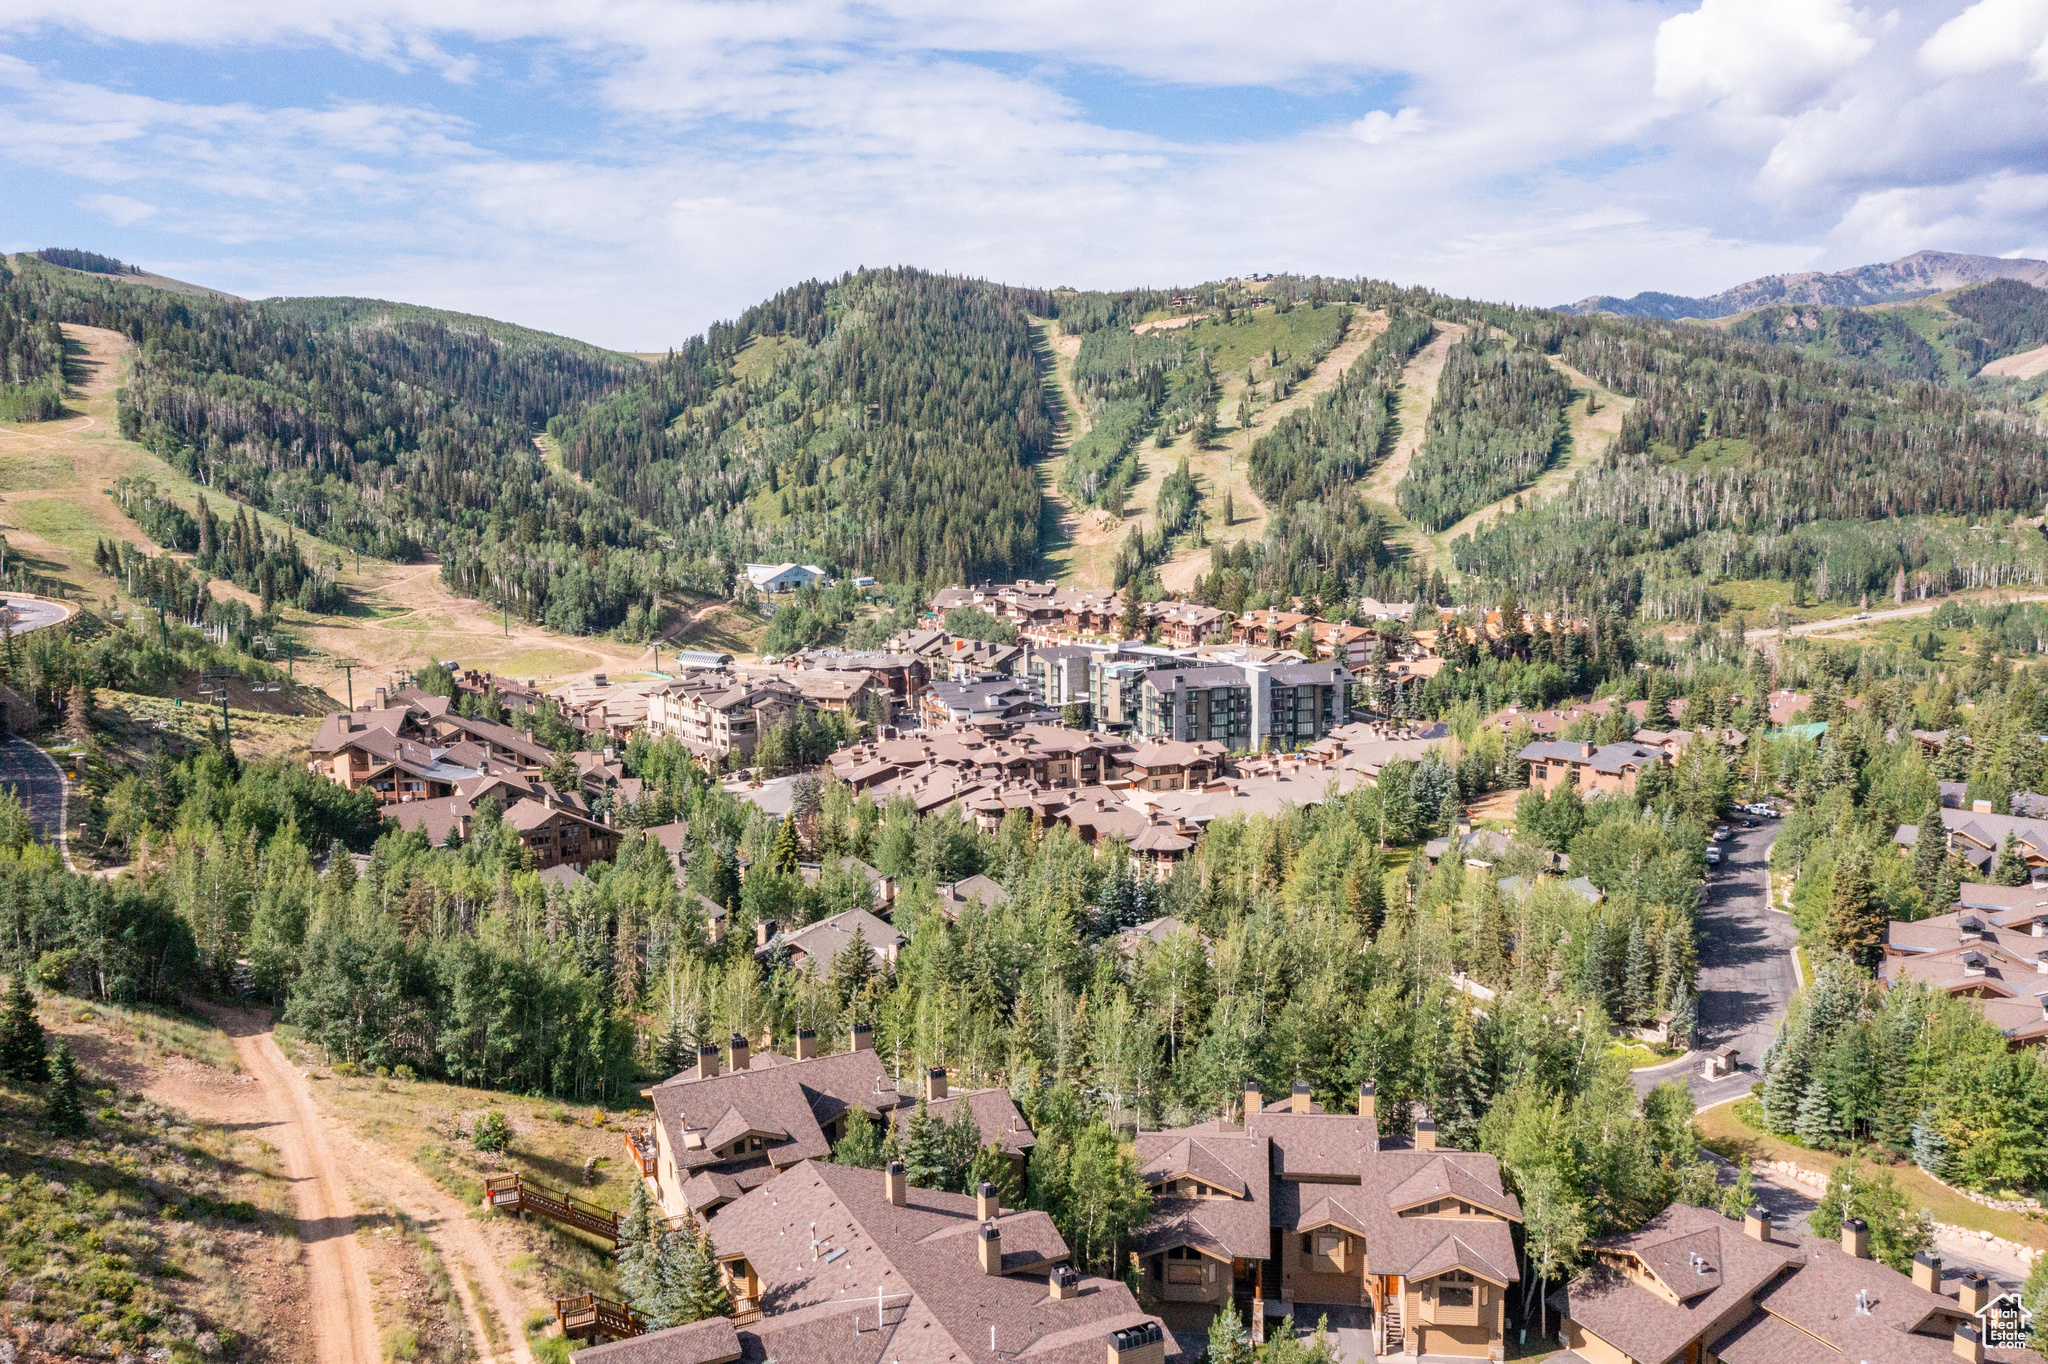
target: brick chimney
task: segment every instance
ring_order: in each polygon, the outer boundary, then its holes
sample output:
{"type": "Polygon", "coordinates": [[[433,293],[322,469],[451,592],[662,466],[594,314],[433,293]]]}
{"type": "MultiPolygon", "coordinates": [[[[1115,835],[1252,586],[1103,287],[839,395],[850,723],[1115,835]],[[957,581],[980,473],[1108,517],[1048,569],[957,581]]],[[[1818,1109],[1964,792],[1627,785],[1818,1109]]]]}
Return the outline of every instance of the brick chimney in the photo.
{"type": "Polygon", "coordinates": [[[1991,1298],[1991,1287],[1989,1282],[1982,1274],[1972,1271],[1963,1276],[1960,1284],[1958,1297],[1962,1312],[1974,1316],[1985,1308],[1991,1298]]]}
{"type": "Polygon", "coordinates": [[[1111,1332],[1108,1340],[1107,1364],[1163,1364],[1164,1350],[1162,1329],[1156,1321],[1148,1321],[1139,1325],[1111,1332]]]}
{"type": "Polygon", "coordinates": [[[1256,1080],[1248,1079],[1244,1087],[1244,1114],[1246,1118],[1258,1115],[1262,1110],[1262,1098],[1260,1086],[1256,1080]]]}
{"type": "Polygon", "coordinates": [[[1863,1219],[1851,1217],[1843,1222],[1840,1229],[1840,1237],[1842,1248],[1847,1254],[1859,1259],[1869,1259],[1869,1238],[1867,1224],[1863,1219]]]}
{"type": "Polygon", "coordinates": [[[1958,1325],[1953,1336],[1953,1351],[1956,1356],[1972,1364],[1983,1364],[1985,1353],[1981,1334],[1977,1327],[1969,1325],[1958,1325]]]}
{"type": "Polygon", "coordinates": [[[977,1219],[986,1223],[1002,1215],[999,1191],[992,1182],[984,1181],[979,1184],[976,1195],[977,1219]]]}
{"type": "Polygon", "coordinates": [[[1938,1293],[1941,1287],[1942,1271],[1942,1260],[1931,1251],[1925,1250],[1916,1254],[1913,1262],[1912,1275],[1915,1286],[1925,1291],[1938,1293]]]}
{"type": "Polygon", "coordinates": [[[1436,1123],[1427,1117],[1416,1120],[1414,1128],[1414,1149],[1421,1151],[1432,1151],[1436,1149],[1436,1123]]]}
{"type": "Polygon", "coordinates": [[[1000,1227],[990,1220],[982,1225],[978,1234],[978,1248],[980,1262],[985,1273],[994,1276],[1002,1275],[1002,1256],[1000,1227]]]}
{"type": "Polygon", "coordinates": [[[948,1093],[948,1076],[944,1066],[934,1066],[927,1069],[924,1079],[924,1097],[927,1102],[935,1102],[945,1099],[948,1093]]]}
{"type": "Polygon", "coordinates": [[[716,1078],[720,1072],[718,1053],[715,1045],[703,1044],[698,1047],[697,1070],[697,1078],[702,1079],[716,1078]]]}
{"type": "Polygon", "coordinates": [[[756,949],[766,948],[775,936],[778,928],[776,921],[770,919],[758,921],[755,926],[756,932],[756,949]]]}
{"type": "Polygon", "coordinates": [[[1375,1086],[1372,1081],[1364,1081],[1359,1085],[1357,1104],[1358,1115],[1363,1118],[1376,1120],[1376,1095],[1375,1086]]]}
{"type": "Polygon", "coordinates": [[[1312,1111],[1312,1089],[1307,1081],[1298,1080],[1293,1083],[1291,1093],[1291,1103],[1292,1111],[1298,1114],[1304,1114],[1312,1111]]]}
{"type": "Polygon", "coordinates": [[[903,1164],[899,1161],[891,1161],[885,1169],[884,1178],[885,1197],[891,1206],[904,1207],[907,1202],[907,1178],[903,1164]]]}
{"type": "Polygon", "coordinates": [[[1053,1267],[1049,1277],[1049,1295],[1054,1300],[1066,1300],[1078,1296],[1080,1289],[1081,1275],[1074,1269],[1066,1264],[1053,1267]]]}
{"type": "Polygon", "coordinates": [[[806,1060],[815,1058],[818,1054],[818,1045],[815,1030],[807,1028],[798,1028],[795,1034],[795,1060],[806,1060]]]}
{"type": "Polygon", "coordinates": [[[1771,1214],[1760,1205],[1754,1205],[1746,1211],[1743,1222],[1745,1234],[1757,1241],[1767,1242],[1771,1240],[1772,1233],[1771,1214]]]}
{"type": "Polygon", "coordinates": [[[850,1049],[854,1051],[873,1051],[873,1030],[870,1024],[857,1023],[852,1026],[850,1036],[850,1049]]]}
{"type": "Polygon", "coordinates": [[[748,1070],[750,1063],[750,1046],[744,1035],[734,1032],[729,1038],[730,1064],[731,1070],[737,1073],[748,1070]]]}

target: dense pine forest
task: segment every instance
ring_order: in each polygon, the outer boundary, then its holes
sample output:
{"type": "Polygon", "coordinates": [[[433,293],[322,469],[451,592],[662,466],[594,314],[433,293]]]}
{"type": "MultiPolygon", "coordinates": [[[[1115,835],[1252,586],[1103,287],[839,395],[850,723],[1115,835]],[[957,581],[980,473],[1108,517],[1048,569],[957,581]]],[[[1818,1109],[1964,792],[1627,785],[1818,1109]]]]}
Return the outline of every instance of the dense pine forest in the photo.
{"type": "Polygon", "coordinates": [[[1683,615],[1704,611],[1715,580],[1760,574],[1793,580],[1818,599],[2043,581],[2039,537],[1999,534],[2016,509],[2036,510],[2048,494],[2048,441],[2031,418],[1987,408],[1958,388],[1891,379],[1865,366],[1822,360],[1703,327],[1501,311],[1493,315],[1607,387],[1635,400],[1611,451],[1553,498],[1503,518],[1453,547],[1459,567],[1487,582],[1508,585],[1544,600],[1684,602],[1683,615]]]}
{"type": "Polygon", "coordinates": [[[1564,435],[1562,409],[1570,397],[1570,384],[1539,353],[1473,337],[1453,345],[1446,357],[1422,444],[1395,494],[1401,511],[1428,531],[1435,532],[1529,484],[1549,466],[1564,435]]]}
{"type": "Polygon", "coordinates": [[[64,400],[64,341],[57,316],[8,289],[14,274],[0,262],[0,421],[48,421],[62,415],[64,400]]]}
{"type": "Polygon", "coordinates": [[[795,287],[692,340],[637,382],[549,425],[567,466],[661,534],[684,558],[699,562],[800,559],[891,581],[939,583],[1028,572],[1037,565],[1038,491],[1031,463],[1043,454],[1052,434],[1031,346],[1030,314],[1050,308],[1049,295],[907,270],[876,270],[795,287]]]}

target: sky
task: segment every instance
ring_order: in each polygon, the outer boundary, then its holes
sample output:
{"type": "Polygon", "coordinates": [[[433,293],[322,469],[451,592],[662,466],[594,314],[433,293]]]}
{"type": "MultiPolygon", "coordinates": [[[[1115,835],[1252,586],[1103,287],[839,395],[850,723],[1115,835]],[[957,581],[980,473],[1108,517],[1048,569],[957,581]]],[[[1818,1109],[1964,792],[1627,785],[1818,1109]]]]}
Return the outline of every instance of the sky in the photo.
{"type": "Polygon", "coordinates": [[[1838,0],[1422,0],[1271,0],[1263,5],[1137,0],[364,0],[0,0],[0,250],[75,245],[247,296],[354,293],[482,313],[628,350],[661,350],[793,282],[869,265],[907,264],[1035,286],[1171,286],[1265,270],[1365,276],[1538,306],[1645,289],[1705,294],[1766,273],[1848,267],[1927,249],[2048,258],[2048,0],[1934,0],[1890,10],[1838,0]]]}

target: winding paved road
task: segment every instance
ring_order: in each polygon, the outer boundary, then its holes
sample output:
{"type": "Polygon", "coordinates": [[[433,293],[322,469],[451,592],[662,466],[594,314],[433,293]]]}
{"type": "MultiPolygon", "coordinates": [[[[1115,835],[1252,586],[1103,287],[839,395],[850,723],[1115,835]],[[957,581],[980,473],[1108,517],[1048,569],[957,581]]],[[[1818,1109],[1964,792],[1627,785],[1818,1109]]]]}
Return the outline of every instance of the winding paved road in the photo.
{"type": "Polygon", "coordinates": [[[1695,1056],[1634,1074],[1637,1091],[1646,1092],[1660,1082],[1685,1076],[1701,1109],[1747,1094],[1758,1080],[1758,1066],[1798,985],[1792,950],[1797,936],[1788,915],[1769,909],[1767,853],[1776,836],[1775,821],[1764,821],[1756,830],[1736,830],[1721,848],[1723,861],[1711,870],[1700,915],[1698,1039],[1695,1056]],[[1708,1080],[1699,1067],[1706,1054],[1730,1045],[1738,1050],[1738,1069],[1725,1078],[1708,1080]]]}
{"type": "MultiPolygon", "coordinates": [[[[70,860],[66,844],[67,786],[62,770],[47,753],[19,735],[0,732],[0,784],[14,793],[23,804],[38,836],[56,845],[68,867],[70,860]]],[[[3,600],[8,622],[13,634],[21,634],[63,622],[75,613],[72,607],[36,598],[8,597],[3,600]]]]}

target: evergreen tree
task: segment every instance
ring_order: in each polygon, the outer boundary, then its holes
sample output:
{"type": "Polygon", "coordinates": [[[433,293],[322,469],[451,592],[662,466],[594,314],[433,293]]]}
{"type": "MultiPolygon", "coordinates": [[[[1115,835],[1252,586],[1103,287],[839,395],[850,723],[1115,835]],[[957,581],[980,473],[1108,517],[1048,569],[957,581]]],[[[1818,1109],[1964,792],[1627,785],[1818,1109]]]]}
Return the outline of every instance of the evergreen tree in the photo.
{"type": "Polygon", "coordinates": [[[68,1045],[60,1040],[51,1056],[49,1065],[50,1079],[46,1099],[46,1112],[51,1127],[63,1135],[78,1135],[86,1129],[86,1117],[82,1099],[79,1071],[68,1045]]]}
{"type": "Polygon", "coordinates": [[[22,975],[18,974],[12,979],[4,1020],[0,1020],[0,1076],[18,1083],[39,1083],[47,1079],[49,1074],[44,1031],[35,1014],[35,1002],[22,975]]]}
{"type": "Polygon", "coordinates": [[[2026,884],[2029,879],[2029,869],[2023,857],[2018,853],[2013,834],[2009,831],[2004,840],[1990,876],[1991,883],[2003,886],[2014,887],[2026,884]]]}
{"type": "Polygon", "coordinates": [[[876,975],[874,957],[861,928],[857,923],[853,935],[832,960],[828,985],[842,1010],[848,1009],[867,992],[876,975]]]}
{"type": "MultiPolygon", "coordinates": [[[[1918,1116],[1911,1130],[1911,1156],[1915,1164],[1936,1178],[1945,1178],[1949,1172],[1947,1144],[1938,1127],[1934,1110],[1926,1107],[1918,1116]]],[[[2048,1257],[2043,1257],[2043,1262],[2048,1262],[2048,1257]]]]}
{"type": "Polygon", "coordinates": [[[972,1176],[977,1154],[981,1151],[981,1133],[968,1104],[964,1100],[956,1104],[952,1120],[945,1125],[943,1145],[946,1176],[942,1188],[964,1194],[972,1194],[977,1186],[972,1176]]]}
{"type": "Polygon", "coordinates": [[[1836,1136],[1836,1117],[1831,1091],[1826,1075],[1816,1075],[1810,1082],[1800,1102],[1793,1132],[1803,1144],[1814,1149],[1826,1149],[1836,1136]]]}
{"type": "Polygon", "coordinates": [[[1958,852],[1951,852],[1942,862],[1928,906],[1930,913],[1937,914],[1949,912],[1959,901],[1961,887],[1971,879],[1970,868],[1958,852]]]}
{"type": "Polygon", "coordinates": [[[1124,585],[1124,598],[1119,623],[1120,636],[1126,640],[1143,640],[1147,634],[1147,619],[1143,604],[1139,599],[1137,584],[1133,582],[1124,585]]]}
{"type": "Polygon", "coordinates": [[[1379,850],[1375,844],[1366,848],[1361,855],[1356,856],[1346,870],[1346,905],[1354,920],[1369,938],[1377,938],[1384,924],[1386,916],[1385,883],[1385,862],[1379,850]]]}
{"type": "Polygon", "coordinates": [[[1647,1021],[1652,1013],[1655,969],[1645,934],[1642,918],[1638,915],[1631,923],[1624,962],[1624,980],[1621,1004],[1622,1021],[1638,1026],[1647,1021]]]}
{"type": "Polygon", "coordinates": [[[1928,914],[1946,913],[1947,906],[1936,902],[1940,876],[1947,852],[1945,827],[1940,816],[1941,806],[1937,797],[1929,800],[1917,827],[1914,851],[1914,880],[1922,891],[1928,914]]]}
{"type": "Polygon", "coordinates": [[[1645,727],[1655,730],[1668,730],[1674,727],[1675,722],[1670,705],[1675,697],[1675,689],[1670,673],[1662,668],[1652,671],[1646,703],[1645,727]]]}
{"type": "Polygon", "coordinates": [[[699,1222],[692,1215],[686,1218],[686,1228],[694,1227],[694,1247],[688,1265],[687,1299],[694,1314],[691,1320],[704,1320],[712,1317],[732,1315],[733,1303],[719,1266],[715,1247],[709,1229],[708,1221],[699,1222]]]}
{"type": "Polygon", "coordinates": [[[949,1154],[945,1124],[931,1113],[925,1100],[920,1096],[916,1109],[906,1126],[902,1158],[908,1183],[915,1188],[945,1189],[949,1154]]]}
{"type": "Polygon", "coordinates": [[[785,875],[796,875],[799,868],[801,850],[794,819],[786,817],[777,829],[769,864],[777,871],[785,875]]]}
{"type": "Polygon", "coordinates": [[[681,1073],[694,1062],[696,1051],[680,1009],[671,1015],[668,1025],[656,1043],[654,1057],[657,1069],[663,1076],[673,1076],[681,1073]]]}
{"type": "Polygon", "coordinates": [[[659,1218],[644,1179],[636,1179],[628,1208],[619,1225],[618,1258],[620,1291],[626,1304],[644,1316],[653,1309],[659,1278],[659,1218]]]}
{"type": "Polygon", "coordinates": [[[1906,1195],[1888,1169],[1872,1169],[1859,1160],[1842,1161],[1832,1172],[1826,1191],[1808,1216],[1808,1225],[1815,1236],[1830,1239],[1838,1238],[1842,1223],[1853,1216],[1866,1222],[1871,1257],[1901,1273],[1910,1273],[1915,1255],[1933,1245],[1931,1221],[1925,1209],[1913,1213],[1906,1195]]]}
{"type": "Polygon", "coordinates": [[[1210,1364],[1258,1364],[1259,1353],[1249,1340],[1242,1320],[1233,1301],[1227,1301],[1213,1318],[1207,1334],[1207,1358],[1210,1364]]]}
{"type": "Polygon", "coordinates": [[[1674,988],[1669,1005],[1671,1016],[1669,1033],[1672,1044],[1689,1050],[1694,1044],[1698,1026],[1697,999],[1682,982],[1674,988]]]}
{"type": "Polygon", "coordinates": [[[882,1169],[888,1161],[883,1127],[860,1106],[856,1105],[848,1111],[844,1132],[832,1149],[832,1160],[839,1164],[874,1169],[882,1169]]]}
{"type": "Polygon", "coordinates": [[[1860,847],[1845,853],[1837,863],[1829,909],[1828,938],[1830,946],[1864,969],[1873,968],[1882,952],[1887,923],[1884,906],[1872,887],[1868,854],[1860,847]]]}

